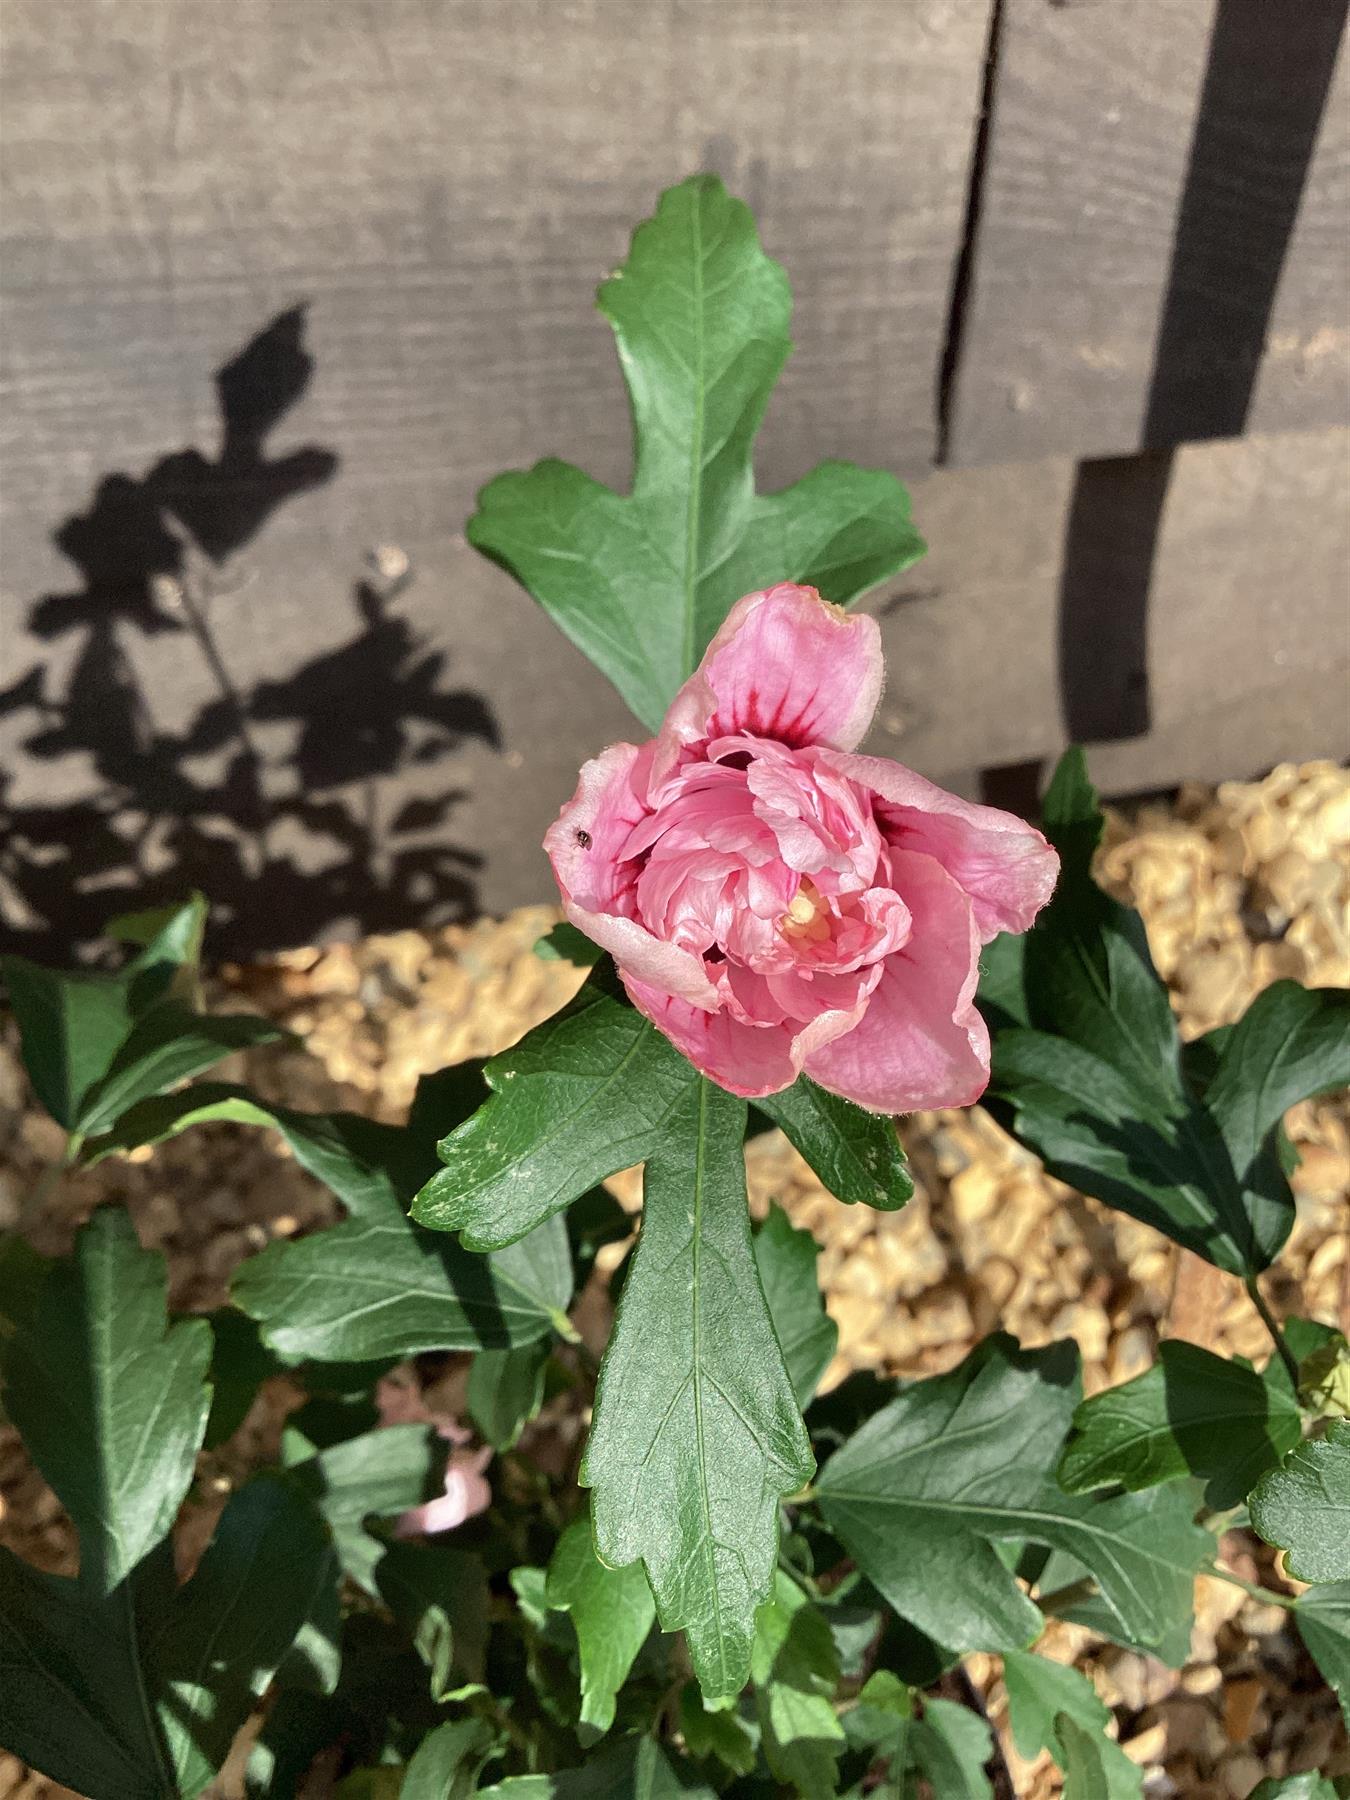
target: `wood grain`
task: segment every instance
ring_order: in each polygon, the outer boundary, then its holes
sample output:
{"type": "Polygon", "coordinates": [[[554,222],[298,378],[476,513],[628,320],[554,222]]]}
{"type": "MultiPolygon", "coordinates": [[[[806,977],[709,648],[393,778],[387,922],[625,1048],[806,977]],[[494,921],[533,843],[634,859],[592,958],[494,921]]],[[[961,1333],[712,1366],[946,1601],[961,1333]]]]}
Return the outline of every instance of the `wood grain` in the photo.
{"type": "Polygon", "coordinates": [[[1350,65],[1343,50],[1324,94],[1345,0],[1309,0],[1295,9],[1253,0],[1136,0],[1130,5],[1004,0],[976,233],[951,408],[950,461],[963,464],[1054,455],[1107,456],[1198,438],[1343,423],[1350,342],[1350,266],[1344,243],[1350,208],[1350,65]]]}

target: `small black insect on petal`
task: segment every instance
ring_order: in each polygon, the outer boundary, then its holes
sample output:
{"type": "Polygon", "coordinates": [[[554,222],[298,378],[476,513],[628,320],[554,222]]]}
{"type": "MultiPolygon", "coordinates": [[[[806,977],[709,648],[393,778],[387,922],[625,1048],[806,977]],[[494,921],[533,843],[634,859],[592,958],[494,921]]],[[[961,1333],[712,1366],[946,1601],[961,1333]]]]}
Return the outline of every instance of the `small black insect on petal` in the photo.
{"type": "Polygon", "coordinates": [[[575,832],[575,838],[577,843],[582,849],[587,850],[592,846],[592,839],[590,833],[583,829],[578,828],[575,832]]]}

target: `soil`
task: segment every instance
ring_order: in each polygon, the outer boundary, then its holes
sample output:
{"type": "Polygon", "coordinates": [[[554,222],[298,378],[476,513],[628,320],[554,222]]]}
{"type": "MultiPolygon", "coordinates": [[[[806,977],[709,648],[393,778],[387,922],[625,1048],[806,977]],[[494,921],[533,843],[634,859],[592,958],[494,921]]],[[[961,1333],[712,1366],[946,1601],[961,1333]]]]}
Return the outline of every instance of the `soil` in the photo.
{"type": "MultiPolygon", "coordinates": [[[[1080,1344],[1089,1393],[1142,1371],[1167,1335],[1264,1362],[1270,1343],[1240,1283],[1050,1178],[979,1109],[914,1116],[902,1125],[919,1188],[897,1215],[838,1205],[776,1133],[749,1147],[752,1209],[778,1201],[821,1242],[820,1278],[841,1337],[826,1385],[859,1367],[910,1377],[949,1369],[988,1331],[1002,1326],[1030,1346],[1068,1335],[1080,1344]]],[[[1186,1036],[1231,1020],[1273,979],[1350,987],[1350,776],[1330,763],[1280,767],[1260,783],[1186,788],[1171,801],[1111,815],[1097,871],[1107,887],[1139,907],[1186,1036]]],[[[557,915],[538,906],[497,921],[290,952],[262,964],[219,969],[211,983],[212,1004],[254,1008],[289,1025],[305,1046],[253,1052],[223,1072],[294,1106],[355,1108],[389,1120],[403,1116],[419,1074],[505,1046],[567,999],[581,977],[569,966],[535,957],[532,946],[557,915]]],[[[1039,1648],[1086,1671],[1113,1712],[1121,1743],[1146,1772],[1149,1800],[1244,1800],[1260,1779],[1310,1767],[1350,1773],[1350,1743],[1333,1698],[1302,1649],[1285,1610],[1201,1577],[1190,1660],[1179,1672],[1055,1622],[1039,1648]]],[[[125,1202],[143,1242],[166,1252],[174,1307],[195,1312],[222,1304],[234,1265],[272,1240],[315,1229],[335,1215],[335,1204],[270,1135],[218,1125],[48,1187],[37,1209],[29,1199],[62,1136],[33,1103],[9,1034],[0,1045],[0,1228],[21,1227],[42,1252],[62,1252],[95,1203],[125,1202]]],[[[1266,1289],[1273,1308],[1350,1327],[1350,1102],[1343,1096],[1296,1107],[1287,1124],[1298,1151],[1296,1230],[1266,1289]]],[[[0,1429],[0,1541],[46,1570],[74,1569],[74,1533],[12,1431],[0,1429]]],[[[272,1383],[230,1443],[203,1459],[176,1537],[181,1564],[194,1562],[229,1489],[272,1452],[290,1396],[272,1383]]],[[[1018,1800],[1053,1800],[1061,1784],[1048,1758],[1028,1765],[1010,1743],[998,1658],[975,1655],[966,1667],[999,1736],[1018,1800]]],[[[1232,1533],[1224,1553],[1238,1574],[1286,1592],[1297,1589],[1253,1536],[1232,1533]]],[[[0,1752],[0,1800],[36,1800],[68,1793],[0,1752]]],[[[583,1333],[599,1347],[610,1322],[595,1288],[580,1312],[583,1333]]],[[[630,1211],[638,1204],[632,1172],[611,1184],[630,1211]]]]}

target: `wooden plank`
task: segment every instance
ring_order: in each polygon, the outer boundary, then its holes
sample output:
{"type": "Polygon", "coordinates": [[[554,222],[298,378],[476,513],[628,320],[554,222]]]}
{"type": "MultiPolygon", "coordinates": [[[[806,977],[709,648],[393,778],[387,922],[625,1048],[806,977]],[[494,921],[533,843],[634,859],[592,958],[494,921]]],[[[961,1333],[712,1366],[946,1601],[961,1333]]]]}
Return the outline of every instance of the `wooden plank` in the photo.
{"type": "MultiPolygon", "coordinates": [[[[620,701],[511,581],[436,524],[402,542],[413,576],[401,589],[377,579],[361,557],[335,557],[313,494],[286,507],[220,571],[198,560],[189,571],[210,644],[162,593],[152,616],[127,603],[110,644],[94,634],[76,599],[47,609],[45,640],[14,640],[13,685],[0,699],[0,867],[0,914],[27,948],[56,951],[135,899],[198,882],[221,903],[216,950],[254,950],[332,933],[423,923],[547,898],[552,886],[539,843],[586,757],[636,730],[620,701]],[[261,829],[247,772],[250,752],[262,766],[261,829]]],[[[1344,606],[1349,523],[1341,498],[1349,437],[1343,430],[1195,447],[1177,453],[1157,547],[1146,643],[1153,721],[1149,736],[1092,750],[1092,769],[1110,793],[1157,787],[1188,777],[1246,776],[1280,759],[1350,755],[1350,618],[1344,606]]],[[[931,557],[868,605],[881,617],[890,679],[869,747],[971,791],[971,771],[1055,755],[1065,741],[1058,678],[1059,595],[1075,465],[1059,461],[933,475],[916,486],[916,513],[933,546],[931,557]]]]}
{"type": "Polygon", "coordinates": [[[1138,0],[1130,6],[1004,0],[998,34],[994,97],[950,409],[949,459],[959,465],[1054,455],[1107,456],[1194,439],[1342,423],[1345,417],[1350,285],[1344,233],[1350,212],[1350,58],[1335,55],[1346,12],[1345,0],[1309,0],[1296,7],[1271,6],[1267,0],[1138,0]]]}
{"type": "Polygon", "coordinates": [[[954,9],[944,0],[848,0],[826,21],[812,0],[739,0],[716,6],[671,0],[636,8],[621,0],[244,0],[160,0],[126,9],[91,0],[11,0],[6,9],[4,202],[0,225],[9,353],[3,379],[5,580],[11,592],[49,580],[39,553],[44,525],[76,509],[102,469],[139,466],[213,427],[205,373],[281,308],[305,300],[321,375],[296,426],[340,455],[345,479],[328,498],[335,535],[357,511],[393,534],[434,518],[463,520],[478,484],[495,471],[556,451],[620,482],[629,467],[625,410],[607,326],[591,311],[591,295],[662,188],[697,167],[714,167],[755,206],[768,247],[788,263],[797,295],[797,353],[770,415],[762,473],[775,486],[827,454],[916,469],[930,460],[935,429],[933,387],[961,230],[988,18],[984,3],[954,9]]]}

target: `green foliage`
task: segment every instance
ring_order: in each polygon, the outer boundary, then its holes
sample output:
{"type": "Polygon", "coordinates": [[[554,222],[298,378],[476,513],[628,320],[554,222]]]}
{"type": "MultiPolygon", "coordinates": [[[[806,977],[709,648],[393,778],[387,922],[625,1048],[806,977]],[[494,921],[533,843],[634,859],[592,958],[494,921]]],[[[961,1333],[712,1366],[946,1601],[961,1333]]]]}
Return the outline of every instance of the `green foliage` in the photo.
{"type": "Polygon", "coordinates": [[[475,1358],[468,1378],[467,1409],[484,1440],[500,1452],[514,1447],[526,1425],[537,1415],[543,1403],[545,1375],[552,1347],[547,1338],[505,1349],[481,1351],[475,1358]]]}
{"type": "Polygon", "coordinates": [[[992,1786],[983,1769],[993,1752],[992,1733],[983,1719],[960,1705],[940,1699],[929,1699],[909,1735],[908,1750],[912,1766],[927,1778],[934,1794],[946,1800],[992,1800],[992,1786]]]}
{"type": "Polygon", "coordinates": [[[764,1753],[771,1771],[807,1800],[828,1800],[836,1793],[836,1765],[846,1737],[833,1703],[840,1676],[838,1655],[827,1619],[788,1575],[778,1572],[772,1597],[758,1612],[751,1661],[764,1753]]]}
{"type": "Polygon", "coordinates": [[[459,1232],[468,1249],[489,1251],[514,1242],[609,1175],[644,1159],[666,1131],[669,1117],[695,1085],[696,1073],[671,1044],[626,1001],[608,965],[591,977],[573,1001],[483,1068],[492,1098],[437,1146],[444,1167],[425,1181],[413,1204],[413,1218],[435,1230],[459,1232]]]}
{"type": "Polygon", "coordinates": [[[708,1699],[738,1694],[748,1675],[755,1609],[769,1596],[777,1551],[777,1500],[806,1483],[815,1465],[756,1271],[747,1217],[743,1152],[745,1105],[701,1078],[690,1087],[665,1142],[646,1166],[644,1219],[600,1380],[582,1481],[592,1488],[596,1546],[601,1557],[615,1567],[643,1559],[665,1630],[684,1628],[695,1671],[708,1699]]]}
{"type": "Polygon", "coordinates": [[[1350,1581],[1310,1586],[1300,1597],[1294,1612],[1298,1629],[1310,1654],[1337,1697],[1346,1722],[1350,1727],[1350,1581]]]}
{"type": "Polygon", "coordinates": [[[655,1622],[655,1603],[640,1563],[618,1568],[606,1567],[595,1554],[589,1516],[575,1519],[558,1540],[548,1570],[545,1601],[549,1608],[569,1613],[575,1630],[580,1660],[581,1724],[597,1737],[608,1731],[615,1720],[615,1698],[655,1622]]]}
{"type": "Polygon", "coordinates": [[[1331,1779],[1313,1771],[1305,1771],[1279,1778],[1272,1777],[1262,1781],[1252,1791],[1247,1800],[1338,1800],[1338,1787],[1331,1779]]]}
{"type": "Polygon", "coordinates": [[[683,1760],[666,1752],[649,1737],[628,1737],[595,1753],[583,1765],[554,1773],[512,1777],[492,1787],[481,1790],[483,1800],[714,1800],[714,1790],[700,1780],[683,1760]]]}
{"type": "Polygon", "coordinates": [[[204,1319],[168,1325],[163,1257],[141,1249],[130,1221],[121,1210],[100,1209],[80,1232],[73,1258],[50,1265],[29,1316],[3,1347],[6,1408],[34,1460],[68,1511],[81,1537],[81,1582],[95,1594],[106,1595],[127,1577],[170,1527],[192,1479],[195,1457],[205,1431],[211,1395],[205,1379],[211,1356],[211,1330],[204,1319]]]}
{"type": "Polygon", "coordinates": [[[128,1107],[214,1065],[234,1050],[277,1040],[286,1034],[266,1020],[249,1015],[207,1015],[193,1005],[206,903],[197,895],[187,905],[172,912],[113,922],[142,947],[118,974],[46,970],[18,956],[0,957],[0,971],[19,1027],[23,1060],[41,1103],[75,1140],[108,1129],[128,1107]],[[135,933],[158,923],[148,940],[135,933]]]}
{"type": "Polygon", "coordinates": [[[807,1406],[837,1346],[838,1329],[825,1310],[815,1273],[819,1250],[810,1232],[793,1228],[785,1212],[775,1204],[753,1238],[754,1256],[763,1292],[799,1407],[807,1406]]]}
{"type": "Polygon", "coordinates": [[[1031,1761],[1041,1749],[1048,1750],[1062,1770],[1081,1787],[1084,1797],[1100,1792],[1103,1800],[1138,1800],[1142,1793],[1142,1771],[1104,1731],[1111,1715],[1088,1680],[1075,1669],[1029,1652],[1004,1652],[1004,1673],[1013,1737],[1020,1754],[1031,1761]]]}
{"type": "Polygon", "coordinates": [[[145,1104],[122,1118],[116,1132],[87,1145],[86,1161],[163,1139],[195,1124],[225,1120],[280,1130],[300,1164],[331,1188],[351,1215],[343,1223],[300,1240],[276,1242],[240,1267],[231,1288],[236,1305],[259,1324],[264,1342],[282,1357],[361,1362],[435,1349],[505,1347],[537,1339],[563,1324],[572,1284],[565,1232],[558,1223],[499,1256],[483,1259],[409,1222],[406,1205],[435,1166],[435,1141],[447,1115],[469,1113],[483,1093],[476,1069],[469,1067],[422,1078],[406,1127],[388,1126],[350,1114],[310,1114],[265,1104],[245,1089],[206,1083],[145,1104]]]}
{"type": "Polygon", "coordinates": [[[1090,864],[1103,821],[1080,751],[1064,756],[1045,800],[1045,829],[1062,856],[1061,882],[1053,900],[1024,939],[999,939],[988,950],[980,1001],[993,1033],[993,1075],[986,1102],[1000,1120],[1036,1150],[1056,1177],[1150,1224],[1225,1270],[1252,1276],[1271,1263],[1292,1225],[1294,1203],[1279,1156],[1278,1134],[1284,1111],[1295,1102],[1350,1080],[1350,995],[1340,990],[1306,990],[1286,981],[1267,989],[1221,1043],[1202,1043],[1184,1054],[1163,984],[1154,970],[1139,916],[1106,896],[1092,880],[1090,864]]]}
{"type": "Polygon", "coordinates": [[[756,1739],[737,1713],[722,1708],[712,1709],[705,1707],[697,1682],[688,1682],[681,1691],[679,1712],[680,1726],[689,1754],[700,1759],[714,1759],[734,1774],[748,1775],[756,1763],[756,1739]]]}
{"type": "Polygon", "coordinates": [[[572,466],[550,458],[524,473],[503,474],[484,489],[468,529],[470,543],[509,570],[617,688],[639,719],[652,730],[737,598],[788,579],[816,586],[827,599],[844,604],[918,559],[926,548],[910,522],[908,495],[893,475],[827,462],[785,491],[756,494],[751,453],[768,398],[789,352],[790,289],[783,269],[763,254],[750,210],[727,194],[716,176],[701,174],[664,193],[655,217],[637,228],[627,262],[599,289],[599,306],[613,328],[632,409],[636,461],[631,495],[619,495],[572,466]]]}
{"type": "Polygon", "coordinates": [[[989,1338],[950,1374],[910,1384],[831,1457],[817,1483],[818,1502],[828,1525],[895,1609],[939,1642],[958,1650],[1020,1648],[1039,1633],[1041,1618],[993,1547],[1002,1540],[1028,1540],[1064,1550],[1083,1562],[1129,1630],[1144,1642],[1158,1643],[1172,1618],[1189,1615],[1192,1580],[1210,1545],[1205,1534],[1192,1525],[1187,1497],[1167,1487],[1144,1496],[1084,1497],[1064,1495],[1046,1469],[1068,1428],[1080,1392],[1076,1350],[1069,1343],[1024,1353],[1007,1336],[989,1338]]]}
{"type": "Polygon", "coordinates": [[[1241,1363],[1228,1360],[1176,1338],[1160,1344],[1158,1363],[1141,1375],[1085,1402],[1074,1414],[1074,1430],[1058,1467],[1059,1480],[1067,1492],[1080,1493],[1111,1485],[1136,1490],[1189,1475],[1207,1478],[1206,1503],[1218,1511],[1237,1505],[1267,1470],[1274,1468],[1301,1437],[1301,1416],[1278,1358],[1263,1377],[1241,1363]]]}
{"type": "Polygon", "coordinates": [[[832,1194],[847,1204],[864,1203],[886,1211],[899,1210],[913,1195],[914,1187],[893,1121],[870,1113],[820,1087],[803,1074],[789,1088],[756,1101],[753,1106],[779,1127],[832,1194]]]}
{"type": "Polygon", "coordinates": [[[1350,1581],[1350,1420],[1334,1419],[1328,1424],[1325,1438],[1301,1443],[1288,1453],[1281,1466],[1264,1475],[1248,1499],[1253,1528],[1269,1543],[1284,1549],[1286,1569],[1298,1579],[1309,1583],[1350,1581]]]}
{"type": "Polygon", "coordinates": [[[40,1573],[0,1549],[0,1663],[6,1747],[53,1778],[102,1800],[158,1800],[159,1796],[197,1795],[212,1777],[237,1731],[335,1571],[327,1535],[305,1494],[283,1477],[264,1472],[231,1497],[198,1569],[185,1587],[175,1593],[172,1559],[163,1545],[105,1596],[85,1582],[40,1573]]]}

